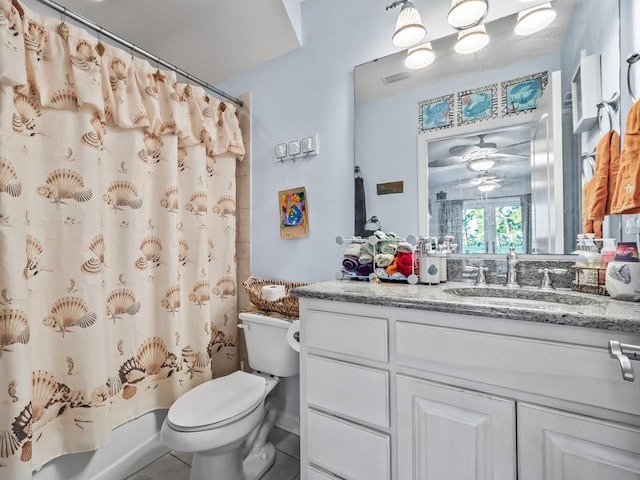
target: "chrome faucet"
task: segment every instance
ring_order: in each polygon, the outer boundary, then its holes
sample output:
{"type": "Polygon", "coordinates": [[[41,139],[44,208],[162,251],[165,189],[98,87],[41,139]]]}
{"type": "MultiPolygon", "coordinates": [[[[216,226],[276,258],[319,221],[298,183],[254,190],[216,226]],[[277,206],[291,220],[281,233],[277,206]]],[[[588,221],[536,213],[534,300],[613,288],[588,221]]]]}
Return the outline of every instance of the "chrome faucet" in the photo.
{"type": "Polygon", "coordinates": [[[463,271],[472,272],[477,272],[477,276],[474,285],[487,286],[487,282],[486,280],[485,273],[489,270],[488,267],[478,266],[465,266],[463,271]]]}
{"type": "Polygon", "coordinates": [[[509,252],[507,255],[507,277],[505,287],[511,288],[515,288],[519,287],[517,279],[517,269],[518,259],[513,247],[509,247],[509,252]]]}

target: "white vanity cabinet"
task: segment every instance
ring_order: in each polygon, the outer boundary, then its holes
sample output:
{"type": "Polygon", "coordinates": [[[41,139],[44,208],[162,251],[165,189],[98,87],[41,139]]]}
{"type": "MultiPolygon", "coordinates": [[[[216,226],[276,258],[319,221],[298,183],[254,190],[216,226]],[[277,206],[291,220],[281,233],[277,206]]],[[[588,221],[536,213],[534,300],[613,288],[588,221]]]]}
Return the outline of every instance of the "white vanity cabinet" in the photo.
{"type": "MultiPolygon", "coordinates": [[[[301,468],[303,480],[333,479],[360,480],[584,480],[640,480],[640,381],[624,382],[618,361],[610,358],[607,349],[609,339],[640,345],[640,334],[407,308],[379,306],[301,297],[300,301],[301,349],[301,468]]],[[[640,374],[640,364],[635,361],[636,375],[640,374]]]]}

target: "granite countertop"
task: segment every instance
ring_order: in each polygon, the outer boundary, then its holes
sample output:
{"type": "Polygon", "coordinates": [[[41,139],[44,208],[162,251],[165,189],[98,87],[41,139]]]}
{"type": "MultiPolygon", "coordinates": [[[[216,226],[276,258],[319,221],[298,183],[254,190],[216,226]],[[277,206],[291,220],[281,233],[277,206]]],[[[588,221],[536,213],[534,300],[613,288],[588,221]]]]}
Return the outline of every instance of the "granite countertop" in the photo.
{"type": "Polygon", "coordinates": [[[451,282],[434,286],[421,284],[415,285],[388,282],[376,283],[348,280],[337,280],[317,283],[293,289],[291,294],[301,297],[443,312],[485,316],[543,323],[595,328],[617,331],[640,333],[640,303],[621,301],[598,295],[585,294],[566,289],[551,290],[549,294],[564,301],[586,302],[586,305],[557,303],[542,300],[547,292],[530,286],[521,288],[515,292],[516,298],[503,298],[499,295],[512,295],[514,290],[492,284],[487,287],[475,286],[469,283],[451,282]],[[460,289],[461,293],[470,294],[478,293],[478,296],[460,296],[450,291],[460,289]]]}

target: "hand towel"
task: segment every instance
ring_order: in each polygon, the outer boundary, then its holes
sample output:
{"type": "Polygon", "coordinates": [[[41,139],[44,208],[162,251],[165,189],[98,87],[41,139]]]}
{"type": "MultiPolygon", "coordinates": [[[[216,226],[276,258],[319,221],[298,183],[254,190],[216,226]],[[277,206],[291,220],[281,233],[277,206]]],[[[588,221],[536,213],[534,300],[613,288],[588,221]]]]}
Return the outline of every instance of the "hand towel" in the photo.
{"type": "Polygon", "coordinates": [[[385,268],[379,267],[375,269],[374,272],[379,278],[385,278],[388,276],[385,268]]]}
{"type": "Polygon", "coordinates": [[[379,252],[381,253],[394,255],[396,251],[397,246],[397,242],[384,242],[379,248],[379,252]]]}
{"type": "Polygon", "coordinates": [[[394,256],[395,255],[384,253],[380,253],[375,256],[375,264],[379,267],[386,267],[390,265],[393,260],[394,256]]]}
{"type": "Polygon", "coordinates": [[[616,175],[620,159],[619,135],[614,131],[608,131],[600,138],[596,150],[594,176],[583,186],[583,233],[594,233],[597,238],[602,238],[602,226],[605,215],[608,213],[607,206],[612,200],[614,189],[609,190],[610,180],[610,174],[616,175]]]}
{"type": "Polygon", "coordinates": [[[412,245],[407,242],[399,242],[397,246],[397,252],[399,252],[410,253],[412,250],[412,245]]]}
{"type": "Polygon", "coordinates": [[[358,263],[362,265],[372,263],[374,258],[371,254],[367,253],[361,253],[361,254],[358,258],[358,263]]]}
{"type": "Polygon", "coordinates": [[[366,264],[362,264],[358,266],[357,271],[359,275],[364,276],[369,276],[372,272],[373,274],[373,263],[370,263],[366,264]]]}
{"type": "Polygon", "coordinates": [[[351,272],[355,271],[358,267],[358,263],[356,259],[351,257],[344,257],[342,262],[343,266],[343,267],[347,272],[351,272]]]}
{"type": "Polygon", "coordinates": [[[623,145],[623,149],[620,157],[620,169],[618,173],[615,190],[611,207],[611,213],[622,214],[633,214],[640,213],[640,102],[635,102],[631,107],[627,117],[626,127],[623,145]]]}
{"type": "Polygon", "coordinates": [[[362,245],[358,243],[351,243],[347,249],[345,250],[344,255],[346,257],[352,257],[357,258],[360,256],[361,252],[362,245]]]}

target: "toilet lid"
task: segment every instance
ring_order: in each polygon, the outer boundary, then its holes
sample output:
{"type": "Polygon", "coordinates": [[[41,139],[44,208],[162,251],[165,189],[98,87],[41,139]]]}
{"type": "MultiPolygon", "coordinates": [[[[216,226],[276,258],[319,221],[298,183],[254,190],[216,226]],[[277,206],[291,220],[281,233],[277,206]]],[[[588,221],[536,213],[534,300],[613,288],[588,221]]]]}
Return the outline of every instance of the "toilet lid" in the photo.
{"type": "Polygon", "coordinates": [[[263,400],[265,393],[266,383],[264,378],[241,371],[237,371],[229,375],[205,382],[191,390],[182,396],[170,407],[167,417],[168,422],[179,429],[196,429],[227,420],[249,410],[263,400]]]}

